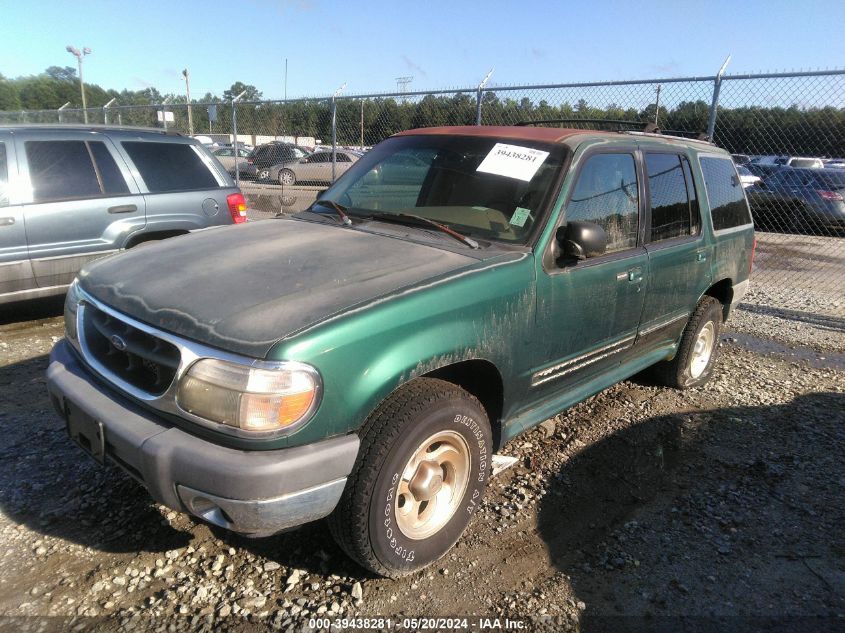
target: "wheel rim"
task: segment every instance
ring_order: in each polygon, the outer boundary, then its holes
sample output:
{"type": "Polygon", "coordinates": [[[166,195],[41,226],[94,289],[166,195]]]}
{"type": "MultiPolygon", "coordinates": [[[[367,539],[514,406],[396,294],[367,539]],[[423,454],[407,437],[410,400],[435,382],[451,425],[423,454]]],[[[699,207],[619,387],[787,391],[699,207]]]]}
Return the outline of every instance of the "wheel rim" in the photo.
{"type": "Polygon", "coordinates": [[[269,173],[267,170],[263,170],[258,173],[258,178],[263,179],[267,179],[269,175],[269,173]]]}
{"type": "Polygon", "coordinates": [[[690,362],[690,374],[692,378],[699,378],[704,372],[709,362],[714,347],[715,339],[715,327],[712,321],[708,321],[702,328],[699,333],[694,344],[690,362]]]}
{"type": "Polygon", "coordinates": [[[293,173],[289,171],[283,171],[280,175],[280,180],[282,184],[288,185],[292,185],[295,179],[293,173]]]}
{"type": "Polygon", "coordinates": [[[436,533],[446,525],[458,509],[467,486],[471,467],[471,458],[467,441],[459,434],[452,431],[441,431],[431,436],[419,445],[405,466],[398,486],[394,508],[397,526],[406,537],[416,540],[424,539],[436,533]]]}

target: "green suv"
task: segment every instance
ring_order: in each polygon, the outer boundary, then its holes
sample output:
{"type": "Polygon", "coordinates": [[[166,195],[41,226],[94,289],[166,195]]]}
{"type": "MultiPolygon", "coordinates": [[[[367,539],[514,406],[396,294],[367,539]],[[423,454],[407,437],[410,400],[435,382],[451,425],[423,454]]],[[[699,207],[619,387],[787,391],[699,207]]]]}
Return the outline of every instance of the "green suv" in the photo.
{"type": "Polygon", "coordinates": [[[295,215],[182,237],[88,265],[71,287],[66,304],[66,337],[52,351],[47,377],[51,397],[72,438],[95,459],[116,462],[165,505],[243,534],[262,536],[325,517],[340,546],[356,561],[381,575],[398,576],[427,566],[452,548],[481,502],[490,476],[492,455],[503,443],[570,406],[648,367],[671,388],[702,386],[714,371],[720,327],[747,289],[755,239],[748,205],[730,155],[708,143],[653,134],[522,127],[450,127],[414,130],[391,137],[363,156],[308,209],[295,215]]]}

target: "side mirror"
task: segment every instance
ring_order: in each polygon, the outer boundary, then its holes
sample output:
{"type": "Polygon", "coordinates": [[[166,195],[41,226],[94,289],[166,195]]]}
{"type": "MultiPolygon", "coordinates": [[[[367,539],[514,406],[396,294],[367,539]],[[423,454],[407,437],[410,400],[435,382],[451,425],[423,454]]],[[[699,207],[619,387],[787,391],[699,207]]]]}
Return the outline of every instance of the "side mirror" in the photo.
{"type": "Polygon", "coordinates": [[[571,221],[557,229],[556,238],[563,257],[571,259],[582,260],[604,254],[607,246],[607,234],[600,225],[591,222],[577,221],[571,221]]]}
{"type": "Polygon", "coordinates": [[[320,200],[324,195],[326,193],[327,189],[323,189],[323,190],[318,191],[316,195],[316,200],[320,200]]]}

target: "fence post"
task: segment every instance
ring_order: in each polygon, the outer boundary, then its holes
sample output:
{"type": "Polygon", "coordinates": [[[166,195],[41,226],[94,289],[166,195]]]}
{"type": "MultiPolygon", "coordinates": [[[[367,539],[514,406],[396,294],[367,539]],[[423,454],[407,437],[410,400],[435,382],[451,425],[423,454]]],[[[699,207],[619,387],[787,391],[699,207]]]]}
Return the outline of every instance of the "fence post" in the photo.
{"type": "Polygon", "coordinates": [[[334,183],[336,176],[336,97],[347,87],[345,82],[341,87],[336,90],[332,97],[331,106],[331,121],[332,143],[332,183],[334,183]]]}
{"type": "Polygon", "coordinates": [[[714,82],[713,94],[709,116],[707,131],[707,136],[711,142],[714,140],[715,127],[717,114],[722,77],[731,58],[730,54],[726,59],[716,76],[714,82]]]}
{"type": "Polygon", "coordinates": [[[476,126],[481,126],[482,114],[481,107],[482,101],[483,91],[486,84],[495,69],[491,69],[480,83],[477,88],[476,120],[476,126]]]}
{"type": "Polygon", "coordinates": [[[239,186],[240,178],[238,148],[237,117],[236,103],[243,97],[247,90],[243,90],[240,94],[233,98],[231,103],[232,109],[232,120],[233,140],[233,144],[235,160],[235,181],[238,187],[239,186]]]}

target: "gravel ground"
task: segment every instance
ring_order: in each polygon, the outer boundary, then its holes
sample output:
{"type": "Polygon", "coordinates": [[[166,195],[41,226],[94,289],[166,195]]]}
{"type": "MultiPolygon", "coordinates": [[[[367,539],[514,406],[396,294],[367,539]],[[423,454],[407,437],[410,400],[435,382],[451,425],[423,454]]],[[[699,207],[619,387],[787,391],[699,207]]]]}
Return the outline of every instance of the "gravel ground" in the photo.
{"type": "MultiPolygon", "coordinates": [[[[0,630],[111,629],[308,630],[309,617],[386,616],[401,625],[403,617],[470,615],[523,621],[525,629],[582,630],[657,628],[693,630],[695,624],[724,624],[724,630],[771,630],[787,622],[789,631],[845,629],[845,357],[844,324],[756,308],[771,302],[757,294],[758,303],[738,312],[722,338],[718,375],[708,386],[684,392],[655,387],[643,376],[610,388],[508,444],[502,451],[517,458],[516,464],[493,479],[485,502],[456,548],[437,564],[410,577],[394,581],[371,577],[343,556],[320,521],[304,529],[261,540],[244,539],[154,504],[140,486],[115,467],[100,468],[70,443],[46,396],[44,375],[49,349],[62,335],[59,302],[41,302],[26,311],[0,312],[0,461],[0,538],[3,544],[0,589],[0,630]]],[[[476,616],[468,622],[477,631],[481,624],[476,616]]]]}

